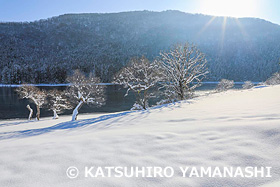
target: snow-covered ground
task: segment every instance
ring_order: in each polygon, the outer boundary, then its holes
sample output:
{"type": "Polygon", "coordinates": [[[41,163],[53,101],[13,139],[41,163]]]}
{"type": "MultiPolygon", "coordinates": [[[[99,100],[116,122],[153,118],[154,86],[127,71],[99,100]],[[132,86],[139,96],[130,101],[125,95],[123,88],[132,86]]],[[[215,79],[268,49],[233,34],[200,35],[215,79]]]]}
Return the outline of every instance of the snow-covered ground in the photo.
{"type": "Polygon", "coordinates": [[[54,120],[45,118],[40,121],[29,122],[21,120],[0,121],[0,186],[102,186],[232,186],[279,186],[280,172],[280,86],[262,88],[249,90],[230,91],[203,96],[192,100],[155,108],[147,111],[113,113],[115,114],[80,115],[78,121],[70,122],[71,116],[63,116],[58,120],[54,120]],[[110,166],[131,167],[140,167],[151,166],[179,168],[180,167],[212,167],[216,166],[221,167],[229,166],[236,167],[245,167],[249,166],[258,167],[271,167],[271,178],[244,178],[238,177],[234,178],[184,177],[175,168],[175,174],[172,178],[159,177],[153,178],[143,177],[121,178],[111,177],[84,178],[84,170],[85,166],[106,167],[110,166]],[[80,170],[79,176],[74,179],[67,178],[66,171],[69,166],[74,166],[80,170]]]}

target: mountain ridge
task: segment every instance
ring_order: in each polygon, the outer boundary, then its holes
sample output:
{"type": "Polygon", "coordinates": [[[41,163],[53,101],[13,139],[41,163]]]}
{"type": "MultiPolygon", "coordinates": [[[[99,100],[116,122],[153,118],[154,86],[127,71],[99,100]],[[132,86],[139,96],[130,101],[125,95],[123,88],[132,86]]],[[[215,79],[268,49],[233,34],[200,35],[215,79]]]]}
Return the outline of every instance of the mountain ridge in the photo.
{"type": "Polygon", "coordinates": [[[93,13],[95,12],[89,13],[68,13],[62,14],[55,16],[53,16],[46,18],[39,19],[31,21],[0,21],[0,25],[2,23],[31,23],[41,21],[46,21],[50,19],[64,16],[83,15],[91,15],[98,14],[96,15],[113,14],[125,13],[142,12],[150,12],[154,13],[171,12],[178,12],[191,15],[199,15],[206,16],[217,17],[224,18],[222,17],[241,19],[255,19],[271,23],[272,24],[280,26],[280,24],[267,20],[263,18],[255,17],[243,17],[225,16],[215,16],[210,14],[196,13],[191,13],[178,10],[174,10],[170,9],[170,10],[157,11],[147,10],[128,11],[115,12],[93,13]]]}

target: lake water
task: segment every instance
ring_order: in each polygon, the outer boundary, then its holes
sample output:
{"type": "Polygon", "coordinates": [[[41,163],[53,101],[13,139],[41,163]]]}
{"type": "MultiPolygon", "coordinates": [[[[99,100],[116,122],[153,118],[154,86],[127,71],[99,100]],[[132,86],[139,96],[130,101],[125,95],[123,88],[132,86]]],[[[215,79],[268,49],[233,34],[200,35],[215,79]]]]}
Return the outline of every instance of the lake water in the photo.
{"type": "MultiPolygon", "coordinates": [[[[87,106],[89,105],[84,105],[78,113],[106,113],[124,111],[130,109],[134,103],[134,97],[131,92],[126,98],[124,96],[127,90],[117,85],[110,85],[106,87],[106,104],[103,106],[98,108],[87,106]]],[[[26,99],[19,99],[14,87],[0,87],[0,119],[24,118],[27,118],[30,112],[26,109],[26,105],[29,104],[36,114],[35,105],[31,103],[26,99]]],[[[217,83],[206,83],[197,89],[200,90],[212,90],[216,88],[217,83]]],[[[41,111],[41,116],[44,117],[48,116],[52,116],[52,111],[43,108],[41,111]]],[[[69,111],[65,111],[62,115],[71,114],[72,112],[70,109],[69,111]]],[[[240,84],[236,84],[235,87],[237,90],[243,86],[240,84]]],[[[50,86],[46,87],[42,86],[41,88],[46,89],[52,89],[55,88],[50,86]]],[[[55,89],[64,89],[67,87],[57,87],[56,85],[55,89]]],[[[149,104],[154,105],[157,101],[153,100],[149,104]]],[[[35,113],[34,116],[35,118],[35,113]]]]}

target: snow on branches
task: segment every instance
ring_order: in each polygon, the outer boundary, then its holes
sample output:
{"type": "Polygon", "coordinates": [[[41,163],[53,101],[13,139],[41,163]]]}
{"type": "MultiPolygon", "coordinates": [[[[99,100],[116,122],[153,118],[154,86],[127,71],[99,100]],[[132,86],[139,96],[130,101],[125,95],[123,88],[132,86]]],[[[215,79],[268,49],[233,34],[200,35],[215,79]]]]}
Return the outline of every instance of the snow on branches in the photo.
{"type": "Polygon", "coordinates": [[[135,95],[136,101],[135,106],[137,105],[138,107],[132,107],[136,109],[142,108],[140,109],[147,109],[148,105],[148,99],[153,96],[151,90],[156,84],[160,79],[156,70],[158,69],[157,65],[154,63],[150,63],[148,59],[143,56],[144,57],[138,58],[132,58],[127,66],[120,70],[120,72],[116,75],[113,82],[122,85],[127,88],[127,91],[125,97],[131,90],[135,95]],[[138,106],[140,105],[141,107],[138,106]]]}
{"type": "Polygon", "coordinates": [[[105,86],[101,85],[100,84],[100,79],[91,75],[87,77],[82,73],[78,70],[76,70],[72,76],[67,79],[71,84],[67,90],[67,94],[71,101],[75,103],[79,102],[75,109],[73,110],[72,121],[76,120],[77,119],[78,111],[82,106],[84,104],[90,104],[94,105],[98,107],[103,105],[104,103],[105,105],[105,86]]]}
{"type": "Polygon", "coordinates": [[[162,81],[162,85],[161,89],[163,89],[165,98],[171,101],[178,100],[183,100],[191,97],[191,94],[194,89],[201,85],[201,82],[205,77],[208,73],[206,65],[207,61],[204,54],[198,50],[196,46],[188,43],[184,45],[179,44],[175,46],[168,52],[161,52],[160,57],[157,61],[158,64],[163,77],[162,81]]]}
{"type": "Polygon", "coordinates": [[[47,103],[45,104],[48,109],[49,107],[49,110],[52,110],[54,115],[53,118],[54,119],[58,119],[58,114],[62,113],[65,109],[66,110],[72,109],[72,106],[70,102],[66,96],[64,91],[60,91],[56,89],[48,91],[47,96],[47,103]]]}
{"type": "MultiPolygon", "coordinates": [[[[46,96],[46,92],[41,90],[38,88],[37,87],[25,84],[16,89],[17,93],[19,94],[20,98],[25,99],[27,99],[34,103],[36,106],[37,111],[36,115],[36,119],[39,120],[40,118],[40,109],[45,102],[46,100],[45,101],[46,96]]],[[[30,107],[27,106],[31,113],[30,107]]],[[[30,116],[29,117],[30,119],[30,116]]]]}
{"type": "Polygon", "coordinates": [[[228,90],[232,88],[233,86],[234,88],[234,81],[232,80],[222,79],[218,84],[216,90],[219,92],[228,90]]]}
{"type": "Polygon", "coordinates": [[[254,87],[254,84],[250,81],[245,81],[243,85],[242,86],[243,89],[250,89],[254,87]]]}
{"type": "Polygon", "coordinates": [[[280,84],[280,73],[278,72],[276,73],[275,73],[268,79],[267,80],[265,83],[268,85],[275,85],[280,84]]]}

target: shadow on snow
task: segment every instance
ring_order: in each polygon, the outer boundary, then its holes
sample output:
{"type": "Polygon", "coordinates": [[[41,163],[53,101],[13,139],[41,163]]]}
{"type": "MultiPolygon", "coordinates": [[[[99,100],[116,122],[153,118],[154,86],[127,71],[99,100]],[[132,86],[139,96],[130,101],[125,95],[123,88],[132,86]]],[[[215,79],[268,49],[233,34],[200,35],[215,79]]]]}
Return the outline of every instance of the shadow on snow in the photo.
{"type": "MultiPolygon", "coordinates": [[[[151,107],[151,108],[147,110],[137,111],[127,111],[119,113],[111,114],[100,116],[96,118],[87,119],[75,121],[69,121],[60,123],[49,127],[37,129],[33,129],[18,131],[0,133],[0,140],[2,140],[14,138],[22,138],[26,137],[39,135],[55,131],[56,130],[61,130],[77,128],[85,127],[92,124],[104,121],[109,119],[121,117],[131,113],[140,112],[143,114],[151,114],[150,109],[155,110],[153,109],[157,109],[161,110],[164,108],[168,108],[172,110],[175,108],[180,107],[182,102],[178,102],[176,103],[166,104],[159,106],[151,107]],[[172,105],[174,107],[167,107],[172,105]]],[[[0,127],[3,126],[19,125],[25,123],[30,123],[33,121],[29,121],[25,122],[16,122],[8,124],[0,124],[0,127]]]]}

